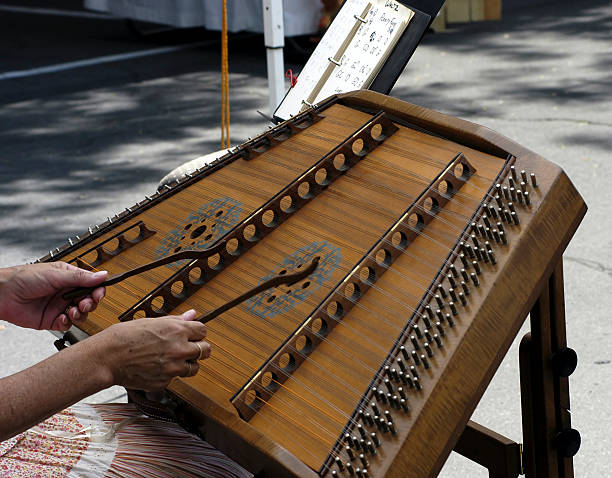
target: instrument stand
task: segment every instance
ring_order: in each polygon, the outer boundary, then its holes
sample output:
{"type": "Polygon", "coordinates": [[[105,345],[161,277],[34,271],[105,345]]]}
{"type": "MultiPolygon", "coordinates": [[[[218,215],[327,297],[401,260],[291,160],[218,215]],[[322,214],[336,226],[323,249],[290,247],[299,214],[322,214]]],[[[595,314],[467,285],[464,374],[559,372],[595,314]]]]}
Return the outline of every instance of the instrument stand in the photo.
{"type": "Polygon", "coordinates": [[[531,331],[523,337],[519,350],[523,436],[523,446],[477,423],[469,421],[454,449],[458,453],[486,467],[491,478],[514,478],[522,474],[529,478],[573,478],[573,458],[580,446],[580,433],[571,428],[568,377],[575,370],[577,363],[576,353],[566,345],[566,337],[562,259],[560,259],[530,312],[531,331]]]}

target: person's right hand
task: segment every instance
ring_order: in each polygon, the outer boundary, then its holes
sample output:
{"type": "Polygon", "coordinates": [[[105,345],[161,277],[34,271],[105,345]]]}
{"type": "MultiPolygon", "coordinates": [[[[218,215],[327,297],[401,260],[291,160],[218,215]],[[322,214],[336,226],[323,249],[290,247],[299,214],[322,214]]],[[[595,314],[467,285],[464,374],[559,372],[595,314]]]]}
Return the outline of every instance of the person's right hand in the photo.
{"type": "Polygon", "coordinates": [[[198,368],[198,359],[207,358],[210,354],[210,343],[203,341],[206,335],[206,327],[202,322],[193,321],[196,315],[196,311],[190,310],[178,316],[140,319],[116,324],[89,338],[86,342],[90,341],[92,353],[96,354],[96,362],[105,366],[112,375],[112,384],[121,385],[127,388],[148,391],[159,391],[167,387],[173,377],[179,376],[184,377],[196,375],[198,368]]]}

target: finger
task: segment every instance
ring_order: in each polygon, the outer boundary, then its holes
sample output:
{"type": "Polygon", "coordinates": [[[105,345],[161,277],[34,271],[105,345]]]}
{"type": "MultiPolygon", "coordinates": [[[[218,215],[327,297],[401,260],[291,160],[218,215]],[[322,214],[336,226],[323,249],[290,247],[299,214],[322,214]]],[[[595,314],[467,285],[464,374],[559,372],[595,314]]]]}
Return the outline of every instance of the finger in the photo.
{"type": "Polygon", "coordinates": [[[185,361],[185,367],[184,372],[179,375],[179,376],[184,377],[189,377],[193,376],[197,374],[199,369],[199,364],[196,362],[189,361],[185,361]]]}
{"type": "Polygon", "coordinates": [[[56,266],[47,272],[46,276],[49,281],[55,288],[60,289],[68,287],[91,287],[102,283],[106,278],[109,272],[105,271],[91,272],[66,263],[58,262],[56,266]]]}
{"type": "Polygon", "coordinates": [[[70,320],[66,314],[60,314],[52,323],[50,329],[51,330],[66,331],[70,328],[71,324],[70,320]]]}
{"type": "Polygon", "coordinates": [[[210,357],[211,351],[211,344],[205,341],[198,341],[196,342],[191,342],[195,344],[196,344],[198,350],[197,351],[198,355],[195,360],[201,360],[210,357]]]}
{"type": "Polygon", "coordinates": [[[78,302],[78,310],[83,313],[86,313],[92,311],[95,307],[96,305],[93,298],[91,297],[86,297],[78,302]]]}
{"type": "Polygon", "coordinates": [[[179,319],[187,321],[193,321],[197,315],[195,309],[191,309],[187,311],[178,316],[179,319]]]}
{"type": "Polygon", "coordinates": [[[104,287],[100,287],[95,289],[92,293],[92,297],[95,303],[97,304],[101,302],[101,301],[104,297],[106,292],[106,288],[104,287]]]}
{"type": "Polygon", "coordinates": [[[188,340],[193,342],[195,341],[199,341],[205,338],[207,334],[207,329],[205,325],[199,322],[188,322],[183,325],[187,328],[188,340]]]}

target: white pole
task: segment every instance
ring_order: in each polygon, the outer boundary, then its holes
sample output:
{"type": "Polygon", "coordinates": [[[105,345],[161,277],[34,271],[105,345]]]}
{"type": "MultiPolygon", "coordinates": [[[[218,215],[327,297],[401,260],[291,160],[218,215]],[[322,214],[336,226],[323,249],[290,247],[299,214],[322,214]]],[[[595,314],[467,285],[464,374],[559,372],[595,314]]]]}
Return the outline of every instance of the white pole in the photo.
{"type": "Polygon", "coordinates": [[[267,69],[269,89],[269,102],[270,114],[272,115],[283,98],[285,93],[284,80],[284,63],[283,58],[284,36],[283,11],[282,0],[262,0],[263,6],[264,38],[267,54],[267,69]]]}

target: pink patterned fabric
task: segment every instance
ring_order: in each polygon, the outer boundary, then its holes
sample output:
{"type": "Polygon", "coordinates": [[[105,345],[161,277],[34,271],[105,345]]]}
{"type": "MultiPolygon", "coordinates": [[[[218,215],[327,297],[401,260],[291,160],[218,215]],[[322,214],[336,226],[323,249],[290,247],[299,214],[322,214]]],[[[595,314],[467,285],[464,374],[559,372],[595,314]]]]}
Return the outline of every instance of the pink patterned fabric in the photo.
{"type": "Polygon", "coordinates": [[[245,478],[251,476],[248,472],[207,443],[188,433],[175,424],[144,417],[130,404],[84,405],[78,404],[54,416],[37,426],[0,444],[0,478],[41,477],[67,478],[88,476],[116,478],[122,477],[174,477],[245,478]]]}

